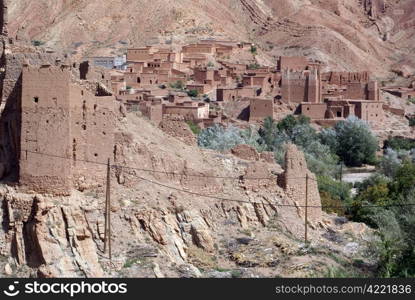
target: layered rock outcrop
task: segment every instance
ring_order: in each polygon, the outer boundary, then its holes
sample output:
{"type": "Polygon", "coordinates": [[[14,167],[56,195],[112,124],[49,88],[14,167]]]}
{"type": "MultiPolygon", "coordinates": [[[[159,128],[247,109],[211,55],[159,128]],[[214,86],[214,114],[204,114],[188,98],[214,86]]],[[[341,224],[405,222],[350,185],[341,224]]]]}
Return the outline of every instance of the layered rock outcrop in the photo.
{"type": "Polygon", "coordinates": [[[98,262],[97,250],[83,209],[72,202],[70,206],[62,205],[57,205],[49,198],[38,195],[33,196],[18,194],[10,190],[2,190],[0,196],[5,207],[6,219],[2,221],[6,224],[5,239],[1,244],[2,255],[10,255],[15,258],[17,265],[27,265],[38,270],[38,277],[98,277],[103,276],[103,271],[98,262]]]}

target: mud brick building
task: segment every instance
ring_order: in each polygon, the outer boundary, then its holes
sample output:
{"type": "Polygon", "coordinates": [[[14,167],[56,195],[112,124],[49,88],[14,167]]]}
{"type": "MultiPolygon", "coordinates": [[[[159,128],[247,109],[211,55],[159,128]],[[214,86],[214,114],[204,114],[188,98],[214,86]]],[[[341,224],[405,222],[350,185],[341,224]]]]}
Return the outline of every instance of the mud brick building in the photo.
{"type": "Polygon", "coordinates": [[[93,177],[94,181],[101,177],[105,178],[105,167],[91,162],[106,163],[107,159],[113,157],[114,143],[114,137],[113,133],[115,122],[114,108],[115,98],[107,95],[99,96],[89,86],[74,82],[69,66],[63,65],[56,66],[46,65],[35,67],[24,65],[22,76],[21,121],[20,156],[20,165],[19,182],[29,190],[65,195],[70,193],[73,187],[88,183],[88,178],[93,177]]]}
{"type": "Polygon", "coordinates": [[[249,121],[261,121],[266,118],[269,117],[274,118],[274,100],[270,99],[251,98],[250,101],[250,112],[249,121]]]}

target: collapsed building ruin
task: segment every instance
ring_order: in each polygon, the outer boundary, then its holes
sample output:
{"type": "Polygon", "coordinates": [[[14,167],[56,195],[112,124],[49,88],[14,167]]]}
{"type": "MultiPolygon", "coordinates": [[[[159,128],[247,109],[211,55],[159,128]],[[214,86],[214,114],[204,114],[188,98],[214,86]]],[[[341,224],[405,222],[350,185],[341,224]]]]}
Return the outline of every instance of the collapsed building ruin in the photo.
{"type": "Polygon", "coordinates": [[[98,95],[91,91],[88,86],[72,82],[70,67],[66,65],[51,66],[45,65],[32,67],[26,64],[23,66],[22,81],[20,153],[19,164],[19,180],[22,185],[39,192],[47,192],[51,190],[60,194],[68,194],[75,183],[81,184],[86,183],[88,178],[93,176],[94,180],[105,177],[105,167],[96,163],[104,163],[113,156],[114,135],[113,130],[115,125],[114,110],[115,98],[110,95],[98,95]]]}
{"type": "Polygon", "coordinates": [[[97,82],[95,78],[107,78],[103,75],[95,76],[93,68],[82,75],[90,80],[81,80],[82,74],[76,64],[66,64],[64,56],[19,44],[7,35],[7,1],[1,1],[2,19],[1,41],[2,45],[0,76],[1,89],[0,120],[0,178],[13,181],[17,181],[29,191],[66,195],[75,187],[81,188],[91,184],[95,184],[105,177],[105,163],[113,156],[114,146],[115,99],[105,85],[97,82]]]}

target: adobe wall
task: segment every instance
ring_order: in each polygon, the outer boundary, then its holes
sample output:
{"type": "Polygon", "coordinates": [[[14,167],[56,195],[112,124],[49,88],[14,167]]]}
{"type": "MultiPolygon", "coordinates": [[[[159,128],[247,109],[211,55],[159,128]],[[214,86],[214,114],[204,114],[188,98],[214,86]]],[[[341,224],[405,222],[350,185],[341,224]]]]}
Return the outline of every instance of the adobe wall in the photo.
{"type": "Polygon", "coordinates": [[[208,118],[209,116],[209,105],[205,105],[200,107],[198,106],[189,106],[169,105],[165,105],[164,108],[164,114],[171,115],[178,115],[183,117],[187,120],[194,120],[208,118]]]}
{"type": "Polygon", "coordinates": [[[380,90],[377,81],[370,81],[367,86],[367,91],[368,89],[367,96],[367,100],[379,101],[380,97],[380,90]]]}
{"type": "Polygon", "coordinates": [[[357,83],[349,83],[348,82],[346,91],[344,91],[343,96],[346,99],[363,99],[367,100],[367,94],[366,87],[367,89],[367,84],[363,83],[355,82],[357,83]]]}
{"type": "Polygon", "coordinates": [[[21,109],[20,169],[19,182],[26,189],[41,193],[46,193],[60,195],[68,195],[73,187],[80,189],[103,183],[106,176],[106,164],[108,158],[113,158],[115,116],[114,112],[115,98],[111,96],[95,96],[95,86],[85,82],[74,82],[69,66],[54,66],[46,65],[39,67],[32,67],[27,65],[23,67],[22,86],[21,109]]]}
{"type": "Polygon", "coordinates": [[[302,103],[301,106],[301,114],[308,117],[312,119],[323,119],[326,117],[327,105],[328,104],[322,103],[313,104],[309,103],[302,103]]]}
{"type": "Polygon", "coordinates": [[[316,103],[320,102],[320,80],[316,71],[303,71],[299,72],[295,71],[284,71],[282,75],[281,84],[281,90],[282,100],[287,103],[298,103],[305,102],[316,103]]]}
{"type": "MultiPolygon", "coordinates": [[[[306,174],[308,174],[308,206],[321,206],[321,202],[316,177],[313,173],[308,170],[306,161],[303,153],[293,144],[288,144],[286,148],[285,163],[285,172],[279,176],[279,185],[285,190],[287,194],[294,202],[298,207],[298,212],[301,217],[304,217],[305,209],[304,207],[306,203],[306,174]]],[[[309,222],[316,223],[322,220],[322,207],[314,208],[309,207],[308,210],[308,218],[309,222]]],[[[284,204],[292,204],[288,202],[284,204]]]]}
{"type": "Polygon", "coordinates": [[[264,118],[269,117],[274,118],[274,105],[273,100],[266,99],[262,99],[252,98],[254,99],[250,99],[250,114],[249,121],[262,121],[264,118]]]}
{"type": "Polygon", "coordinates": [[[377,121],[381,122],[384,118],[384,114],[383,105],[381,102],[361,102],[355,105],[359,107],[359,114],[355,114],[361,119],[367,121],[377,121]]]}
{"type": "Polygon", "coordinates": [[[152,55],[150,46],[145,48],[127,49],[127,61],[137,61],[135,62],[146,61],[151,60],[153,57],[153,53],[152,55]]]}
{"type": "Polygon", "coordinates": [[[368,83],[369,81],[369,73],[367,72],[328,72],[322,74],[322,80],[329,83],[329,84],[344,85],[350,83],[368,83]]]}
{"type": "Polygon", "coordinates": [[[164,109],[162,104],[161,103],[161,102],[156,103],[148,102],[143,102],[143,101],[139,103],[139,109],[143,115],[152,121],[154,124],[159,125],[163,118],[164,109]]]}
{"type": "Polygon", "coordinates": [[[43,193],[69,194],[72,184],[71,161],[61,157],[70,157],[71,147],[69,140],[71,134],[70,117],[70,73],[65,69],[56,67],[52,68],[48,67],[32,68],[27,66],[23,68],[21,108],[22,108],[21,121],[20,161],[19,182],[28,189],[43,193]]]}
{"type": "Polygon", "coordinates": [[[108,158],[113,159],[113,154],[115,118],[114,111],[115,100],[113,96],[105,96],[97,97],[90,91],[83,86],[72,84],[70,86],[70,101],[71,117],[70,121],[71,129],[71,134],[68,138],[71,146],[72,168],[73,181],[76,188],[81,188],[96,184],[98,182],[104,183],[106,176],[106,165],[108,158]],[[97,162],[101,164],[89,163],[91,162],[97,162]]]}

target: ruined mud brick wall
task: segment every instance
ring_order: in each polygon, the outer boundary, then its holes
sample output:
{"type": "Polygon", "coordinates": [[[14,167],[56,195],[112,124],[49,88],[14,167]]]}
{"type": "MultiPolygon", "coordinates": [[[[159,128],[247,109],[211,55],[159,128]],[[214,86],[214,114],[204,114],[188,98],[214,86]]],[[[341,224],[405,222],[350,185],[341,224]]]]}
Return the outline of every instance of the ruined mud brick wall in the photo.
{"type": "MultiPolygon", "coordinates": [[[[306,174],[308,174],[308,206],[321,206],[321,202],[316,177],[313,173],[308,170],[306,161],[303,152],[299,151],[295,145],[289,144],[286,149],[285,162],[285,172],[279,176],[278,181],[279,185],[284,189],[286,193],[294,202],[294,204],[298,206],[298,211],[301,216],[304,217],[305,210],[304,206],[306,201],[306,174]]],[[[321,207],[308,207],[308,220],[313,223],[321,222],[322,212],[321,207]]],[[[293,204],[288,202],[284,204],[293,204]]]]}
{"type": "Polygon", "coordinates": [[[19,183],[28,189],[43,193],[68,195],[73,187],[83,188],[104,182],[107,159],[113,157],[115,117],[114,112],[115,99],[111,96],[95,96],[89,85],[81,85],[73,80],[70,67],[65,65],[57,66],[45,65],[39,68],[26,65],[23,69],[22,94],[20,156],[20,166],[19,183]]]}
{"type": "Polygon", "coordinates": [[[322,80],[329,83],[330,84],[341,85],[345,85],[349,83],[368,83],[369,81],[369,73],[367,72],[328,72],[322,74],[322,80]]]}
{"type": "Polygon", "coordinates": [[[186,144],[192,146],[197,145],[196,137],[191,130],[188,124],[185,123],[185,119],[183,116],[175,115],[164,115],[162,121],[159,125],[160,129],[167,134],[180,140],[186,144]]]}
{"type": "Polygon", "coordinates": [[[113,96],[95,96],[86,86],[70,84],[71,134],[70,138],[72,162],[72,170],[73,182],[78,189],[86,188],[95,184],[105,182],[106,172],[106,168],[103,164],[107,163],[109,157],[112,162],[114,147],[114,137],[115,119],[114,110],[115,102],[113,96]],[[97,162],[101,164],[91,163],[97,162]]]}
{"type": "Polygon", "coordinates": [[[324,85],[331,85],[344,86],[346,90],[342,91],[338,91],[332,96],[341,96],[345,99],[370,100],[379,101],[379,89],[377,81],[371,81],[370,77],[368,72],[330,72],[322,74],[322,80],[324,85]]]}
{"type": "Polygon", "coordinates": [[[237,98],[248,97],[252,98],[255,97],[255,88],[248,87],[244,87],[242,88],[218,88],[217,91],[217,101],[224,101],[224,102],[237,100],[237,98]]]}
{"type": "Polygon", "coordinates": [[[152,59],[153,57],[152,49],[149,47],[147,47],[145,48],[128,49],[127,52],[127,61],[147,61],[152,59]]]}
{"type": "Polygon", "coordinates": [[[70,72],[63,68],[51,68],[47,66],[37,68],[23,67],[21,110],[22,108],[21,135],[20,172],[19,179],[20,183],[32,190],[45,193],[52,191],[58,194],[68,194],[71,187],[71,162],[67,159],[60,159],[70,155],[71,146],[69,141],[70,133],[70,72]],[[45,153],[50,156],[45,156],[40,153],[45,153]]]}
{"type": "Polygon", "coordinates": [[[5,171],[0,173],[0,178],[7,175],[16,173],[17,169],[19,153],[20,127],[20,103],[22,87],[22,72],[23,64],[27,63],[35,65],[49,64],[53,64],[60,58],[59,54],[53,53],[46,53],[42,51],[37,51],[33,48],[23,47],[6,43],[6,50],[2,58],[1,66],[2,70],[0,81],[1,102],[0,107],[0,164],[5,171]]]}

